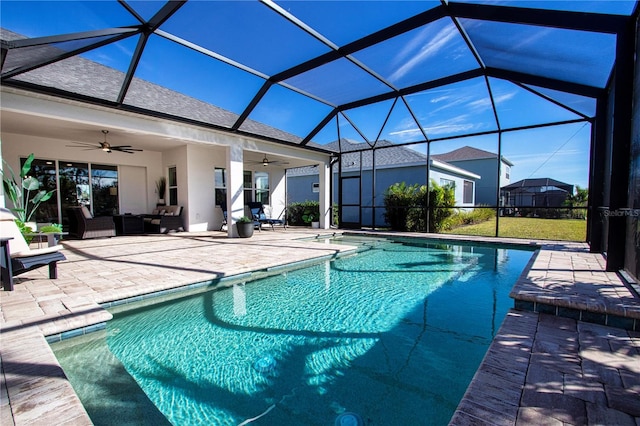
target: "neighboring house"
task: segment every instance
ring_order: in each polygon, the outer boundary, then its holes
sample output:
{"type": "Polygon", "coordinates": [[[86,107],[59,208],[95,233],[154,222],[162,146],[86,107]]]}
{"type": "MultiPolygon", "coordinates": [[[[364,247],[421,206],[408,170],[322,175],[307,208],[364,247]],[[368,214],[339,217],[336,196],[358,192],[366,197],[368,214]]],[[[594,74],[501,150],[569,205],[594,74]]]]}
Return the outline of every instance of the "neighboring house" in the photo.
{"type": "MultiPolygon", "coordinates": [[[[347,139],[342,139],[323,146],[327,150],[349,152],[342,157],[343,200],[337,200],[339,182],[337,164],[333,167],[333,201],[341,205],[361,205],[360,210],[356,207],[343,207],[343,222],[358,223],[358,214],[362,215],[360,221],[363,226],[381,225],[385,223],[383,206],[384,194],[388,187],[395,183],[402,182],[409,184],[425,184],[427,177],[426,167],[427,159],[425,155],[407,147],[397,146],[387,141],[377,141],[376,151],[359,151],[369,146],[347,139]],[[375,189],[373,184],[372,169],[375,154],[375,189]]],[[[475,187],[481,176],[432,157],[429,178],[440,185],[454,185],[456,205],[460,207],[472,207],[475,203],[475,187]]],[[[287,170],[287,203],[318,199],[316,188],[318,180],[318,172],[313,166],[287,170]]]]}
{"type": "MultiPolygon", "coordinates": [[[[500,181],[498,186],[497,175],[498,171],[496,167],[497,154],[468,146],[463,147],[443,154],[432,155],[432,157],[458,167],[482,176],[482,180],[476,184],[475,201],[476,205],[486,205],[495,206],[497,201],[498,189],[510,184],[510,174],[513,164],[502,155],[500,169],[500,181]]],[[[500,204],[505,203],[502,199],[500,204]]]]}
{"type": "Polygon", "coordinates": [[[558,208],[562,206],[568,195],[573,194],[574,189],[573,185],[564,183],[550,178],[537,178],[533,179],[524,179],[501,188],[501,195],[505,201],[505,206],[518,207],[539,207],[558,208]]]}

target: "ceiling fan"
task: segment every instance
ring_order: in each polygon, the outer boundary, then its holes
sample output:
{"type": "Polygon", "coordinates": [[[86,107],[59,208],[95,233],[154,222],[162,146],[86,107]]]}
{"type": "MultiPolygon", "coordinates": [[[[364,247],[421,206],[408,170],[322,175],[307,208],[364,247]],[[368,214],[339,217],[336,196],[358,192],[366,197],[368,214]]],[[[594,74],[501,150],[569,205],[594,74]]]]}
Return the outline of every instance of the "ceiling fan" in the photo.
{"type": "Polygon", "coordinates": [[[285,161],[275,160],[269,160],[265,153],[265,155],[261,161],[249,161],[253,164],[260,164],[264,166],[265,167],[272,165],[284,165],[289,164],[289,163],[285,161]]]}
{"type": "Polygon", "coordinates": [[[90,143],[77,142],[75,145],[65,145],[68,147],[81,148],[85,148],[85,150],[90,150],[99,149],[105,152],[110,153],[113,151],[117,151],[132,154],[135,152],[142,152],[142,149],[136,149],[129,145],[122,145],[114,146],[110,145],[107,141],[107,134],[110,132],[107,130],[101,130],[104,135],[104,142],[98,142],[98,145],[90,143]]]}

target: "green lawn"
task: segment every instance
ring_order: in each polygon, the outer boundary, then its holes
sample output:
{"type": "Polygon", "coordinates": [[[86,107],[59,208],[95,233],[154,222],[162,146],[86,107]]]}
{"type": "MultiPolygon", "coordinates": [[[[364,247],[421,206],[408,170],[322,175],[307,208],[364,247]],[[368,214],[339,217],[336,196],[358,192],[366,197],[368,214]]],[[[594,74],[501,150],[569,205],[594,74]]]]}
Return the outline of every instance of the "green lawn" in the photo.
{"type": "MultiPolygon", "coordinates": [[[[562,219],[546,219],[514,217],[501,217],[499,220],[499,236],[504,237],[527,238],[551,240],[574,241],[585,241],[586,237],[586,220],[562,219]]],[[[490,236],[495,236],[495,221],[491,220],[483,223],[456,228],[450,231],[444,231],[443,233],[463,235],[490,236]]]]}

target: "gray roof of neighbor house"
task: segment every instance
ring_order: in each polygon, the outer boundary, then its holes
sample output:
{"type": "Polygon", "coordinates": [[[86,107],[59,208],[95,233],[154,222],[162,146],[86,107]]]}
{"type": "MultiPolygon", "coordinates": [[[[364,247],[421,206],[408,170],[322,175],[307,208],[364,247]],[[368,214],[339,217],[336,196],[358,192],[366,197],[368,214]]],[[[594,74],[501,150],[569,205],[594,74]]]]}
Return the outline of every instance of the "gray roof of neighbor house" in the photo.
{"type": "MultiPolygon", "coordinates": [[[[367,143],[354,141],[344,138],[339,141],[335,141],[323,147],[338,154],[342,151],[343,170],[352,171],[360,169],[372,169],[375,151],[375,163],[376,169],[397,167],[426,166],[427,156],[409,147],[395,145],[388,141],[383,140],[376,142],[376,150],[371,150],[367,143]]],[[[432,167],[445,169],[451,172],[462,174],[477,179],[481,177],[462,168],[449,164],[441,159],[437,159],[432,156],[432,167]]],[[[319,173],[316,167],[310,166],[288,170],[288,176],[311,175],[319,173]]]]}
{"type": "MultiPolygon", "coordinates": [[[[497,154],[495,153],[468,146],[463,147],[446,153],[431,155],[433,157],[446,162],[466,161],[484,159],[493,159],[497,158],[497,154]]],[[[514,166],[512,162],[502,156],[502,161],[510,166],[514,166]]]]}
{"type": "Polygon", "coordinates": [[[505,190],[525,190],[528,188],[534,188],[546,186],[547,187],[555,187],[561,190],[572,193],[574,186],[554,179],[548,178],[534,178],[530,179],[524,179],[503,187],[500,189],[505,190]]]}

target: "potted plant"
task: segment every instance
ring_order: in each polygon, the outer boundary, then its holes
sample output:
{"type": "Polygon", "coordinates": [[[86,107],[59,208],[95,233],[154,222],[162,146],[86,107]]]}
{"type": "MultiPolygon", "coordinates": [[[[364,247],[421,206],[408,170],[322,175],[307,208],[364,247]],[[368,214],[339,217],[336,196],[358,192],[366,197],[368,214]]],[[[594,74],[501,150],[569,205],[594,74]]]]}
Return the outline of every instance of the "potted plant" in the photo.
{"type": "Polygon", "coordinates": [[[239,238],[249,238],[253,235],[254,227],[254,222],[248,216],[244,216],[239,218],[236,222],[236,227],[238,234],[239,238]]]}
{"type": "Polygon", "coordinates": [[[165,203],[165,198],[167,181],[165,176],[161,176],[156,182],[156,188],[158,196],[158,205],[164,205],[165,203]]]}
{"type": "MultiPolygon", "coordinates": [[[[5,166],[9,174],[2,170],[4,192],[14,206],[10,209],[16,217],[16,222],[23,235],[34,232],[37,228],[35,223],[30,223],[40,204],[50,199],[56,190],[46,191],[40,189],[41,184],[37,178],[28,176],[34,157],[33,153],[29,155],[21,169],[19,177],[16,177],[11,167],[5,162],[5,166]],[[30,197],[32,191],[37,191],[34,197],[30,197]]],[[[28,242],[30,239],[25,238],[28,242]]]]}

